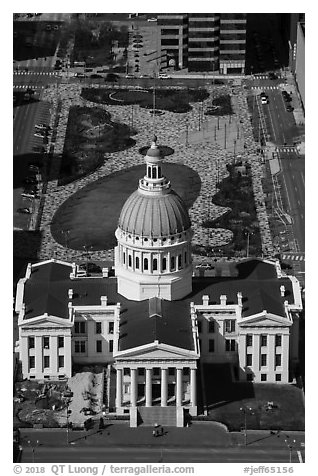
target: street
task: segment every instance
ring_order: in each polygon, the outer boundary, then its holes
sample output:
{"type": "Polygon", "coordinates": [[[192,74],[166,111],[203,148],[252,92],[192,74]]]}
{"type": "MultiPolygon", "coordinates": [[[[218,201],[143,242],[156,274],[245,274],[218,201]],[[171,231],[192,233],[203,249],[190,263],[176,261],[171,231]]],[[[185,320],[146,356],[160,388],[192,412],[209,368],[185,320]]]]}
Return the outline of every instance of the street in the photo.
{"type": "MultiPolygon", "coordinates": [[[[79,463],[105,463],[109,462],[116,463],[144,463],[148,462],[155,463],[181,463],[251,463],[262,462],[289,463],[289,452],[288,448],[261,448],[243,447],[227,448],[203,447],[199,448],[189,447],[178,448],[168,447],[128,447],[124,446],[110,447],[105,446],[84,447],[45,447],[39,446],[35,448],[34,459],[35,463],[74,462],[79,463]]],[[[32,448],[28,447],[23,449],[21,463],[27,463],[33,462],[32,448]]],[[[292,454],[292,463],[300,463],[296,450],[292,454]]]]}

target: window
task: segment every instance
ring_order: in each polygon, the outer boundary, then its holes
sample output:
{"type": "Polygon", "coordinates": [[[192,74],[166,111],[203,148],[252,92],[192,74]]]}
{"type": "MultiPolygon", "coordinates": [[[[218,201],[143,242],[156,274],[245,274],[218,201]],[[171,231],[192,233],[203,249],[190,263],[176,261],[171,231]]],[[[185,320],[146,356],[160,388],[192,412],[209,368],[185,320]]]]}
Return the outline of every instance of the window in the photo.
{"type": "Polygon", "coordinates": [[[234,333],[235,331],[235,320],[231,320],[227,319],[224,322],[224,329],[225,333],[234,333]]]}
{"type": "Polygon", "coordinates": [[[101,334],[102,332],[102,322],[95,322],[95,334],[101,334]]]}
{"type": "Polygon", "coordinates": [[[230,351],[232,352],[236,350],[235,347],[236,342],[235,341],[234,339],[226,339],[225,342],[225,349],[226,351],[230,351]]]}
{"type": "Polygon", "coordinates": [[[248,347],[253,345],[253,336],[249,334],[247,334],[246,337],[246,346],[248,347]]]}
{"type": "Polygon", "coordinates": [[[123,253],[123,264],[125,264],[126,260],[125,250],[123,253]]]}
{"type": "Polygon", "coordinates": [[[130,384],[128,383],[124,383],[123,388],[124,394],[130,394],[130,384]]]}
{"type": "Polygon", "coordinates": [[[253,380],[253,374],[251,373],[247,373],[246,376],[246,380],[250,382],[254,381],[253,380]]]}
{"type": "Polygon", "coordinates": [[[275,345],[276,347],[280,347],[282,344],[282,336],[280,335],[275,335],[275,345]]]}
{"type": "Polygon", "coordinates": [[[64,368],[64,355],[60,355],[59,357],[58,355],[58,367],[60,368],[64,368]]]}
{"type": "Polygon", "coordinates": [[[153,271],[157,271],[158,267],[158,262],[157,258],[154,258],[153,261],[153,271]]]}
{"type": "Polygon", "coordinates": [[[211,333],[215,333],[215,321],[213,320],[211,321],[209,321],[208,326],[208,332],[211,333]]]}
{"type": "Polygon", "coordinates": [[[261,354],[261,366],[266,366],[267,364],[267,354],[261,354]]]}
{"type": "Polygon", "coordinates": [[[96,343],[96,351],[97,353],[101,353],[102,351],[102,340],[97,340],[96,343]]]}
{"type": "Polygon", "coordinates": [[[246,357],[246,365],[248,366],[252,366],[252,354],[247,354],[246,357]]]}
{"type": "Polygon", "coordinates": [[[44,368],[49,368],[50,366],[50,356],[44,356],[43,360],[43,364],[44,368]]]}
{"type": "Polygon", "coordinates": [[[215,343],[214,339],[209,339],[209,352],[214,352],[215,350],[215,343]]]}
{"type": "Polygon", "coordinates": [[[114,332],[114,321],[113,323],[112,321],[108,323],[108,332],[109,334],[113,334],[114,332]]]}
{"type": "Polygon", "coordinates": [[[168,372],[169,376],[174,376],[175,374],[175,368],[173,367],[169,367],[168,372]]]}
{"type": "Polygon", "coordinates": [[[187,252],[185,252],[184,255],[184,262],[186,266],[187,263],[187,252]]]}
{"type": "Polygon", "coordinates": [[[86,332],[86,323],[84,322],[75,322],[74,329],[76,334],[85,334],[86,332]]]}
{"type": "Polygon", "coordinates": [[[182,266],[182,259],[181,255],[178,255],[178,268],[180,269],[182,266]]]}
{"type": "Polygon", "coordinates": [[[144,258],[144,270],[148,270],[148,259],[146,258],[144,258]]]}
{"type": "Polygon", "coordinates": [[[75,353],[85,353],[86,351],[86,341],[75,341],[75,353]]]}
{"type": "Polygon", "coordinates": [[[140,265],[140,262],[139,257],[136,257],[135,261],[135,265],[136,269],[139,269],[140,265]]]}
{"type": "Polygon", "coordinates": [[[201,333],[202,331],[202,322],[200,321],[197,322],[198,328],[198,332],[201,333]]]}
{"type": "Polygon", "coordinates": [[[131,255],[128,255],[128,266],[131,267],[132,265],[132,259],[131,255]]]}
{"type": "Polygon", "coordinates": [[[50,347],[50,338],[46,336],[47,337],[43,337],[43,348],[45,349],[49,349],[50,347]]]}
{"type": "Polygon", "coordinates": [[[113,352],[113,340],[110,340],[109,343],[109,352],[113,352]]]}
{"type": "Polygon", "coordinates": [[[276,374],[275,377],[275,381],[280,382],[281,380],[281,374],[276,374]]]}
{"type": "Polygon", "coordinates": [[[150,177],[151,179],[151,168],[152,167],[148,166],[148,175],[147,173],[149,179],[150,177]]]}
{"type": "Polygon", "coordinates": [[[30,356],[29,359],[29,369],[34,369],[35,367],[35,356],[30,356]]]}
{"type": "Polygon", "coordinates": [[[64,337],[62,336],[58,336],[58,348],[64,348],[64,337]]]}
{"type": "Polygon", "coordinates": [[[261,380],[262,382],[267,381],[267,374],[261,374],[261,380]]]}
{"type": "Polygon", "coordinates": [[[175,267],[175,257],[172,256],[171,259],[171,263],[170,268],[172,271],[175,267]]]}
{"type": "Polygon", "coordinates": [[[267,345],[267,335],[261,335],[261,345],[262,347],[266,347],[267,345]]]}
{"type": "Polygon", "coordinates": [[[28,337],[28,348],[30,349],[35,347],[35,338],[33,337],[28,337]]]}
{"type": "Polygon", "coordinates": [[[281,354],[276,354],[275,357],[275,365],[276,367],[281,366],[281,354]]]}
{"type": "Polygon", "coordinates": [[[167,268],[167,260],[168,259],[164,258],[162,260],[162,271],[165,271],[167,268]]]}
{"type": "Polygon", "coordinates": [[[141,376],[145,375],[145,369],[143,368],[138,368],[138,375],[141,376]]]}
{"type": "Polygon", "coordinates": [[[130,376],[130,368],[124,368],[124,370],[123,374],[127,376],[130,376]]]}

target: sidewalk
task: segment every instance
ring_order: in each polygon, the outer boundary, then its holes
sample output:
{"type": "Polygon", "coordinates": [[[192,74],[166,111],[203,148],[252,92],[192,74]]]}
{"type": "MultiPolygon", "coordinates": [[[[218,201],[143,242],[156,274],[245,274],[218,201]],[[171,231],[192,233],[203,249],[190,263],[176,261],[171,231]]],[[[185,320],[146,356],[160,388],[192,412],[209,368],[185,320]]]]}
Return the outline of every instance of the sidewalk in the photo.
{"type": "MultiPolygon", "coordinates": [[[[69,442],[71,445],[88,446],[129,446],[133,447],[144,446],[197,447],[219,447],[226,448],[245,445],[244,434],[239,432],[230,433],[218,423],[212,422],[203,422],[205,423],[194,422],[190,427],[182,428],[170,427],[164,428],[165,432],[164,436],[155,438],[152,435],[152,427],[141,426],[137,428],[130,428],[127,423],[107,425],[105,429],[101,430],[95,429],[88,431],[69,431],[69,442]]],[[[282,432],[280,437],[271,434],[270,431],[247,431],[247,446],[251,447],[255,446],[260,447],[274,447],[285,446],[285,435],[292,440],[296,440],[295,445],[300,448],[302,442],[304,442],[304,432],[282,432]]],[[[25,429],[21,429],[21,443],[23,444],[29,441],[34,442],[39,441],[39,445],[58,446],[65,446],[67,443],[67,436],[66,429],[41,430],[25,429]]]]}

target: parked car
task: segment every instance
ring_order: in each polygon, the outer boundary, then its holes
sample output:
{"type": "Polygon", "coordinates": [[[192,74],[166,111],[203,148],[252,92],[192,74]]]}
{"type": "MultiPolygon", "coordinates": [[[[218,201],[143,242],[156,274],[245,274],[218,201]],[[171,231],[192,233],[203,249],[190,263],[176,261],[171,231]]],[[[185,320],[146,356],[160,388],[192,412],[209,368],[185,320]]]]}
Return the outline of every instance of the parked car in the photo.
{"type": "Polygon", "coordinates": [[[165,73],[160,73],[158,77],[160,78],[158,79],[167,79],[171,77],[169,76],[165,73]]]}
{"type": "Polygon", "coordinates": [[[131,79],[135,78],[135,76],[131,74],[128,74],[124,77],[127,79],[131,79]]]}
{"type": "Polygon", "coordinates": [[[41,130],[38,130],[38,131],[34,133],[35,138],[36,137],[43,138],[45,137],[45,132],[41,130]]]}
{"type": "Polygon", "coordinates": [[[261,104],[268,104],[269,102],[268,97],[262,96],[261,99],[261,104]]]}
{"type": "Polygon", "coordinates": [[[294,108],[290,105],[289,104],[286,108],[287,111],[290,112],[294,111],[294,108]]]}
{"type": "Polygon", "coordinates": [[[17,211],[18,213],[25,214],[31,214],[31,210],[28,208],[18,208],[17,211]]]}
{"type": "Polygon", "coordinates": [[[47,131],[51,130],[51,127],[49,125],[42,123],[38,124],[35,124],[35,128],[45,130],[49,130],[47,131]]]}

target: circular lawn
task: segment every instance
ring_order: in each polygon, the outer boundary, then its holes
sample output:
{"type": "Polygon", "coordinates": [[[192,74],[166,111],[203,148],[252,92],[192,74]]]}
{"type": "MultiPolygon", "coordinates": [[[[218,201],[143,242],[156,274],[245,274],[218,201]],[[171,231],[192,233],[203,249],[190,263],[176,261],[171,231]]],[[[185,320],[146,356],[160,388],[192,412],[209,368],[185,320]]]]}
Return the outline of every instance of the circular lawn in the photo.
{"type": "MultiPolygon", "coordinates": [[[[51,225],[51,232],[54,239],[64,247],[82,251],[84,247],[95,251],[113,248],[117,243],[114,235],[121,210],[127,198],[137,189],[139,179],[145,175],[145,164],[119,171],[98,180],[84,187],[74,194],[62,204],[53,217],[51,225]]],[[[201,181],[197,172],[187,166],[173,163],[163,163],[164,175],[171,181],[172,187],[184,200],[189,209],[200,193],[201,181]]]]}

